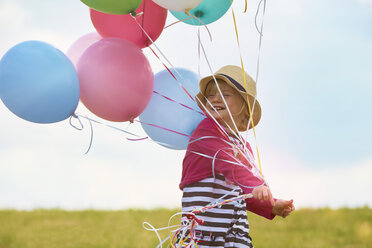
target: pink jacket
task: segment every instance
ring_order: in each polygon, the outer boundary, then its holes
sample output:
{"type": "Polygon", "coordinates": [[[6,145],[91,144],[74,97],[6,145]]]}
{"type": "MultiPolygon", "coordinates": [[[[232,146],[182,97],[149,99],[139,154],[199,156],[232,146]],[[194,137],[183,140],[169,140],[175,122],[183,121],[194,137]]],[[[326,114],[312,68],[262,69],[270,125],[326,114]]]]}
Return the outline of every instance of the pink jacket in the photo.
{"type": "MultiPolygon", "coordinates": [[[[213,175],[212,166],[212,159],[204,156],[214,157],[217,154],[214,164],[214,169],[216,174],[220,173],[224,175],[226,179],[240,185],[248,186],[252,187],[261,185],[265,182],[263,180],[255,176],[248,170],[244,167],[232,164],[225,161],[234,161],[234,158],[240,161],[249,167],[252,166],[244,156],[239,155],[235,157],[228,143],[231,143],[228,136],[222,132],[216,123],[210,118],[205,118],[198,126],[193,133],[184,158],[183,163],[182,178],[179,186],[181,190],[187,185],[196,182],[213,175]]],[[[272,219],[276,216],[272,214],[272,204],[268,201],[262,202],[254,198],[246,199],[247,210],[269,219],[272,219]]],[[[245,194],[251,193],[253,188],[241,187],[245,194]]],[[[246,144],[249,149],[250,149],[248,142],[246,144]]]]}

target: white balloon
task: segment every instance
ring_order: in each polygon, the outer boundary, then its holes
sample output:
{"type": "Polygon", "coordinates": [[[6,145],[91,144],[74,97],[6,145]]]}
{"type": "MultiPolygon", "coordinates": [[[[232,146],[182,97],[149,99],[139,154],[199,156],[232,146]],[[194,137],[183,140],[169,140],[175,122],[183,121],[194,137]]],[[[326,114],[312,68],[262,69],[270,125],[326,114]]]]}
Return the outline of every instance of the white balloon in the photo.
{"type": "Polygon", "coordinates": [[[201,3],[202,0],[153,0],[153,2],[154,2],[162,7],[167,9],[170,10],[178,12],[184,12],[188,10],[190,10],[194,8],[201,3]]]}

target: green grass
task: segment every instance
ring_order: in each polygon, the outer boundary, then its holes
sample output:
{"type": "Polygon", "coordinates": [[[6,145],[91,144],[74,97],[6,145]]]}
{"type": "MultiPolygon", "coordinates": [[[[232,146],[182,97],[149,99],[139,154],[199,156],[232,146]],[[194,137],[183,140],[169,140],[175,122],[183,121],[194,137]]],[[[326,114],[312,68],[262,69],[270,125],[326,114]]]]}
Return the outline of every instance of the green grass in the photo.
{"type": "MultiPolygon", "coordinates": [[[[158,241],[155,234],[142,228],[142,222],[146,221],[157,227],[167,226],[169,217],[178,211],[166,209],[144,210],[104,211],[87,210],[83,211],[66,211],[58,210],[38,210],[30,211],[0,210],[0,248],[96,248],[100,247],[117,248],[155,247],[158,241]]],[[[249,213],[249,220],[254,246],[258,248],[290,248],[294,247],[305,248],[309,247],[316,248],[330,248],[334,247],[351,248],[367,248],[372,247],[372,209],[366,208],[332,210],[328,209],[303,209],[295,211],[291,216],[285,219],[278,217],[270,221],[249,213]]],[[[161,232],[162,237],[167,236],[167,231],[161,232]]]]}

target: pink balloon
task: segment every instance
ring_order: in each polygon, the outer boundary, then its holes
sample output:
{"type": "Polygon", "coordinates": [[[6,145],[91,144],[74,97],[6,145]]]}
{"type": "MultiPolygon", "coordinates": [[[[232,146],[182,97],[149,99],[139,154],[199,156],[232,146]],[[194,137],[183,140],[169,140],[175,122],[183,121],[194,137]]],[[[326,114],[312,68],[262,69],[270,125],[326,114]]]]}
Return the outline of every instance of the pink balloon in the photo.
{"type": "Polygon", "coordinates": [[[83,53],[89,46],[102,38],[99,34],[95,33],[90,33],[81,37],[72,44],[68,50],[66,54],[75,66],[76,67],[77,62],[83,53]]]}
{"type": "Polygon", "coordinates": [[[140,48],[129,41],[117,38],[104,38],[87,48],[78,62],[77,68],[80,84],[80,99],[87,108],[96,115],[106,120],[120,122],[132,120],[138,116],[143,112],[150,100],[153,92],[154,78],[150,64],[140,48]]]}
{"type": "MultiPolygon", "coordinates": [[[[149,46],[151,42],[146,35],[138,25],[130,14],[124,15],[115,15],[103,13],[92,9],[90,9],[90,16],[93,24],[99,34],[103,37],[116,37],[128,40],[134,43],[141,48],[149,46]]],[[[154,42],[159,37],[164,27],[167,15],[167,10],[159,6],[150,0],[144,0],[140,6],[136,11],[137,15],[136,20],[144,29],[154,42]],[[143,12],[143,15],[137,14],[143,12]]]]}

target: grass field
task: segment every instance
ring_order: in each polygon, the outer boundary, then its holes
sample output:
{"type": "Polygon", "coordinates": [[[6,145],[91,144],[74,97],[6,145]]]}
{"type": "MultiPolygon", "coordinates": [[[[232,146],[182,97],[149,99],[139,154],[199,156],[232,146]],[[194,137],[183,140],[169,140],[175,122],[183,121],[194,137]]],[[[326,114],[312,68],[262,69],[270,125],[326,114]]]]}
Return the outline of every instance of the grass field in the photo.
{"type": "MultiPolygon", "coordinates": [[[[170,216],[177,212],[177,210],[164,209],[148,210],[102,211],[89,210],[81,211],[66,211],[58,210],[38,210],[28,211],[0,210],[0,248],[96,248],[100,247],[115,248],[145,248],[156,247],[158,241],[154,233],[142,229],[142,222],[146,221],[157,227],[165,227],[170,216]]],[[[249,219],[253,243],[256,248],[303,248],[330,248],[334,247],[351,248],[372,248],[372,209],[366,207],[364,208],[330,210],[332,209],[303,209],[295,211],[291,216],[285,219],[276,217],[272,222],[249,213],[249,219]]],[[[167,231],[162,231],[162,237],[167,236],[167,231]]]]}

